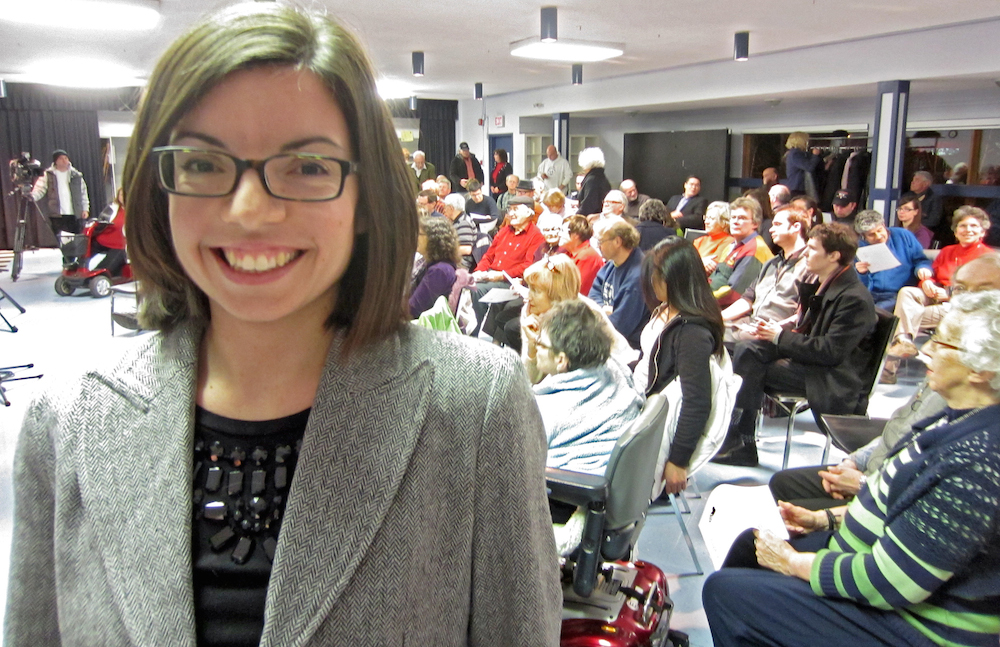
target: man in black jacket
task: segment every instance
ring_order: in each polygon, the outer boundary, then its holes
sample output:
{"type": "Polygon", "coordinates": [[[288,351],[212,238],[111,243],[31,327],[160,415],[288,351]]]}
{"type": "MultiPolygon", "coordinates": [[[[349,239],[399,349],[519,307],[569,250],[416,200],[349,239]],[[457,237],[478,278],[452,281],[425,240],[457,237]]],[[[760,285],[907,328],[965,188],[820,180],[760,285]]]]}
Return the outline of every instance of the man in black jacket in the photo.
{"type": "Polygon", "coordinates": [[[857,247],[856,237],[846,226],[836,223],[817,225],[810,233],[806,255],[806,268],[817,276],[817,282],[799,286],[800,314],[797,325],[792,331],[783,331],[776,321],[757,320],[754,340],[737,343],[734,355],[734,371],[744,379],[737,399],[733,422],[725,443],[713,461],[725,464],[752,466],[758,464],[754,436],[757,414],[761,406],[765,388],[806,395],[815,417],[821,413],[848,414],[863,414],[867,408],[867,394],[863,393],[864,369],[868,358],[875,350],[872,346],[872,335],[876,322],[875,307],[870,293],[860,281],[852,265],[857,247]]]}
{"type": "Polygon", "coordinates": [[[678,227],[686,229],[702,229],[704,225],[703,219],[708,203],[708,199],[700,195],[701,185],[700,179],[695,176],[689,176],[684,183],[684,193],[672,196],[666,205],[678,227]]]}
{"type": "Polygon", "coordinates": [[[449,178],[451,182],[453,191],[458,191],[460,186],[464,191],[469,180],[473,179],[478,180],[481,185],[484,183],[484,175],[482,167],[475,155],[471,153],[469,146],[466,142],[462,142],[459,147],[459,152],[452,161],[450,165],[449,178]]]}

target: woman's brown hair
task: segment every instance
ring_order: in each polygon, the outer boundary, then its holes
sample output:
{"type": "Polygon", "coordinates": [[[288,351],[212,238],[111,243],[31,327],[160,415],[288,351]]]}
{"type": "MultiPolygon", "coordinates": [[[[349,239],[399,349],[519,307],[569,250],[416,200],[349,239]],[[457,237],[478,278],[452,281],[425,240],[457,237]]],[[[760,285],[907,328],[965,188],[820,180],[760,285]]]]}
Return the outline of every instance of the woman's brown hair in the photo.
{"type": "Polygon", "coordinates": [[[351,134],[351,145],[357,165],[358,199],[355,214],[355,237],[351,260],[341,279],[327,326],[344,330],[343,354],[397,331],[408,319],[404,296],[411,280],[409,262],[416,249],[418,222],[409,178],[387,108],[377,93],[372,65],[355,36],[328,17],[275,3],[242,3],[210,15],[171,45],[157,63],[141,102],[123,176],[129,216],[128,251],[136,278],[141,282],[142,303],[140,317],[144,328],[168,331],[185,322],[205,323],[210,319],[207,298],[186,275],[173,250],[166,195],[159,188],[151,152],[154,147],[167,144],[173,127],[210,91],[234,72],[266,65],[285,66],[312,72],[323,82],[343,113],[351,134]]]}

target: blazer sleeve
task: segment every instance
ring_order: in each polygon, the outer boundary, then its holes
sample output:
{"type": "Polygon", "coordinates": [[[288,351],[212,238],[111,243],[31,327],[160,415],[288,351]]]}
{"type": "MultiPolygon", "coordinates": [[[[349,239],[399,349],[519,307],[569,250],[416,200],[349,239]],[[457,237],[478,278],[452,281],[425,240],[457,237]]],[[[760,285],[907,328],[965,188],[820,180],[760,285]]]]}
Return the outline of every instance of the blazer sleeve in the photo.
{"type": "Polygon", "coordinates": [[[476,468],[475,509],[477,513],[473,531],[473,563],[469,642],[471,646],[488,645],[548,646],[559,644],[562,599],[557,555],[548,505],[544,475],[547,448],[540,414],[518,358],[513,353],[505,353],[495,381],[490,387],[483,427],[475,431],[479,440],[476,468]]]}
{"type": "Polygon", "coordinates": [[[57,426],[54,410],[47,397],[43,396],[29,407],[21,432],[14,460],[14,519],[3,644],[9,647],[61,644],[58,622],[55,568],[54,524],[55,514],[55,448],[51,431],[57,426]]]}
{"type": "Polygon", "coordinates": [[[825,334],[810,336],[795,332],[787,331],[780,333],[777,346],[783,356],[807,365],[836,366],[852,355],[853,350],[857,348],[870,331],[875,320],[874,304],[846,291],[831,307],[831,320],[825,334]]]}

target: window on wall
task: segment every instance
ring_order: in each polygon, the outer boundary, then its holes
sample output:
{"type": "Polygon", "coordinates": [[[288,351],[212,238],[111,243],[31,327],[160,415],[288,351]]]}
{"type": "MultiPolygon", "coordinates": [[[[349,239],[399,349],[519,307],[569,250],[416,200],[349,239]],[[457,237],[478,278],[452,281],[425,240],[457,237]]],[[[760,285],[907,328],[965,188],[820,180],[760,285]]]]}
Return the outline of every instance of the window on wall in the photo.
{"type": "Polygon", "coordinates": [[[537,173],[538,167],[546,156],[546,149],[553,144],[553,137],[550,135],[526,135],[525,152],[525,176],[529,178],[534,177],[537,173]]]}
{"type": "Polygon", "coordinates": [[[593,135],[570,135],[569,147],[570,149],[567,158],[570,163],[574,173],[579,175],[580,169],[578,162],[579,154],[584,149],[598,146],[599,138],[593,135]]]}

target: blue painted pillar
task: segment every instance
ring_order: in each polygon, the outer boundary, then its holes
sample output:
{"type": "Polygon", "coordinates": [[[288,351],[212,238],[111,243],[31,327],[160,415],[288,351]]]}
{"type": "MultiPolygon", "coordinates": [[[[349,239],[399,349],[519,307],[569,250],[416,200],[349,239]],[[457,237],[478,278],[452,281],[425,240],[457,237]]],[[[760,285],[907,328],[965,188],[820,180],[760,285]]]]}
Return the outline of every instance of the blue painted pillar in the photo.
{"type": "Polygon", "coordinates": [[[896,225],[895,212],[903,180],[903,161],[906,144],[906,127],[910,81],[884,81],[878,84],[875,121],[873,125],[872,144],[872,161],[869,179],[869,193],[867,207],[884,214],[887,224],[896,225]]]}

